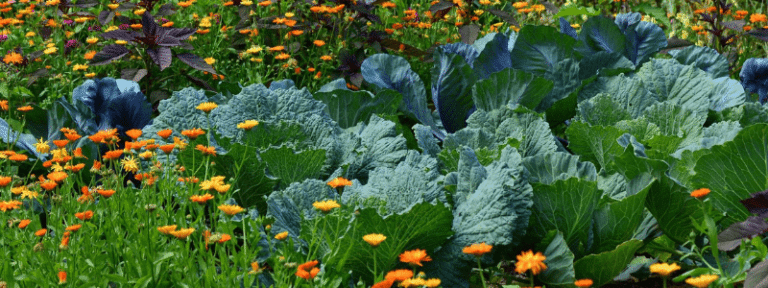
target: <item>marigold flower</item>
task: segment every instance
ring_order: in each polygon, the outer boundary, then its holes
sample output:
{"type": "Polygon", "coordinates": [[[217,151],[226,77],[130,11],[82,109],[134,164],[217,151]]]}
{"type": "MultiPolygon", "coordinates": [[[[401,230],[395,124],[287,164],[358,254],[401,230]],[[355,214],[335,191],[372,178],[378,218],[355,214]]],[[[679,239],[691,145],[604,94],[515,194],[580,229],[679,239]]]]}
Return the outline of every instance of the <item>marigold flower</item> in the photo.
{"type": "Polygon", "coordinates": [[[0,211],[5,212],[9,210],[19,209],[23,203],[20,201],[14,200],[10,200],[12,201],[0,201],[0,211]]]}
{"type": "Polygon", "coordinates": [[[58,272],[59,284],[62,284],[66,283],[67,275],[68,274],[64,271],[60,271],[58,272]]]}
{"type": "Polygon", "coordinates": [[[413,287],[419,287],[424,286],[426,282],[424,279],[420,278],[411,278],[401,281],[400,285],[399,286],[408,288],[413,287]]]}
{"type": "Polygon", "coordinates": [[[167,154],[170,154],[173,150],[175,148],[175,144],[167,144],[165,145],[160,145],[159,148],[162,151],[167,154]]]}
{"type": "Polygon", "coordinates": [[[693,197],[701,199],[702,198],[706,196],[711,192],[710,189],[706,188],[701,188],[693,191],[689,194],[693,197]]]}
{"type": "Polygon", "coordinates": [[[520,255],[517,255],[517,261],[515,264],[516,267],[515,270],[518,273],[524,273],[529,270],[531,270],[535,276],[548,267],[543,262],[547,258],[540,252],[536,252],[536,254],[533,253],[532,250],[522,252],[520,255]]]}
{"type": "Polygon", "coordinates": [[[192,128],[194,129],[184,130],[180,133],[183,133],[181,134],[193,140],[202,135],[206,132],[199,128],[192,128]]]}
{"type": "Polygon", "coordinates": [[[118,158],[123,154],[123,150],[111,150],[111,151],[104,152],[106,153],[102,156],[103,159],[108,160],[113,160],[118,158]]]}
{"type": "Polygon", "coordinates": [[[404,269],[397,269],[399,270],[394,270],[390,271],[386,274],[385,279],[390,279],[396,281],[402,281],[409,278],[413,277],[414,274],[412,270],[404,269]]]}
{"type": "Polygon", "coordinates": [[[212,195],[207,193],[203,195],[194,195],[189,198],[190,200],[199,204],[204,204],[209,200],[213,199],[215,197],[212,195]]]}
{"type": "Polygon", "coordinates": [[[186,229],[181,229],[177,231],[173,231],[167,232],[170,234],[174,236],[179,239],[185,239],[195,231],[195,228],[184,228],[186,229]]]}
{"type": "Polygon", "coordinates": [[[47,229],[43,228],[43,229],[38,230],[33,234],[36,236],[41,237],[47,234],[47,229]]]}
{"type": "Polygon", "coordinates": [[[69,142],[69,140],[65,139],[62,139],[58,140],[54,140],[51,142],[55,143],[53,144],[59,148],[64,148],[69,142]]]}
{"type": "Polygon", "coordinates": [[[406,251],[399,255],[400,261],[406,263],[414,265],[423,266],[420,261],[432,261],[432,259],[427,255],[426,250],[420,249],[416,249],[414,250],[406,251]]]}
{"type": "Polygon", "coordinates": [[[40,183],[41,188],[45,189],[46,191],[50,191],[56,188],[58,184],[54,181],[45,181],[40,183]]]}
{"type": "Polygon", "coordinates": [[[326,183],[333,188],[336,188],[342,186],[351,186],[352,184],[352,182],[342,177],[338,177],[334,179],[326,183]]]}
{"type": "Polygon", "coordinates": [[[394,282],[394,280],[390,279],[384,279],[384,280],[374,284],[374,285],[371,286],[371,288],[391,288],[394,282]]]}
{"type": "Polygon", "coordinates": [[[110,190],[97,189],[96,192],[102,196],[102,197],[107,198],[111,197],[117,191],[113,190],[109,189],[110,190]]]}
{"type": "MultiPolygon", "coordinates": [[[[204,60],[207,64],[212,65],[216,62],[216,59],[212,57],[208,57],[204,59],[204,60]]],[[[208,103],[212,103],[213,102],[206,102],[208,103]]],[[[207,111],[205,112],[209,112],[211,111],[207,111]]],[[[212,104],[216,105],[215,104],[215,103],[212,104]]],[[[205,104],[207,103],[202,103],[205,104]]],[[[202,110],[204,109],[199,109],[202,110]]]]}
{"type": "Polygon", "coordinates": [[[65,228],[67,229],[64,230],[69,231],[77,231],[83,226],[80,224],[74,224],[76,225],[71,225],[65,228]]]}
{"type": "Polygon", "coordinates": [[[163,129],[165,130],[158,131],[157,134],[159,136],[163,138],[164,139],[166,139],[174,132],[170,129],[163,129]]]}
{"type": "Polygon", "coordinates": [[[0,187],[4,187],[11,183],[12,179],[12,177],[6,176],[0,176],[0,187]]]}
{"type": "Polygon", "coordinates": [[[126,134],[127,135],[134,140],[138,139],[142,134],[143,133],[142,130],[138,129],[131,129],[125,132],[126,134]]]}
{"type": "Polygon", "coordinates": [[[162,226],[157,228],[158,231],[162,233],[167,235],[168,234],[172,231],[175,231],[177,227],[177,225],[168,225],[166,226],[162,226]]]}
{"type": "Polygon", "coordinates": [[[574,285],[578,287],[589,287],[593,285],[593,281],[590,279],[579,279],[574,282],[574,285]]]}
{"type": "Polygon", "coordinates": [[[492,245],[488,245],[484,242],[483,242],[479,244],[475,243],[470,245],[463,248],[462,252],[466,254],[471,254],[477,257],[479,257],[491,251],[493,246],[492,245]]]}
{"type": "MultiPolygon", "coordinates": [[[[204,112],[207,113],[211,112],[212,110],[218,107],[218,106],[216,103],[212,102],[203,102],[196,106],[196,109],[204,112]]],[[[205,59],[214,59],[209,57],[205,59]]],[[[211,64],[213,63],[209,63],[209,65],[211,64]]],[[[208,61],[205,62],[208,63],[208,61]]]]}
{"type": "Polygon", "coordinates": [[[299,265],[295,274],[297,276],[306,280],[308,280],[312,279],[319,273],[320,269],[316,267],[315,267],[318,263],[317,259],[312,261],[308,262],[299,265]]]}
{"type": "Polygon", "coordinates": [[[199,144],[196,146],[196,150],[202,151],[203,155],[211,155],[215,156],[217,155],[216,152],[215,147],[211,146],[206,146],[199,144]]]}
{"type": "Polygon", "coordinates": [[[288,231],[286,231],[276,234],[274,238],[281,241],[286,239],[288,235],[288,231]]]}
{"type": "Polygon", "coordinates": [[[428,287],[429,288],[434,288],[440,286],[441,282],[441,280],[437,278],[432,278],[425,280],[424,286],[428,287]]]}
{"type": "Polygon", "coordinates": [[[223,204],[218,206],[218,209],[231,216],[235,215],[244,211],[245,209],[237,205],[229,205],[223,204]]]}
{"type": "Polygon", "coordinates": [[[285,53],[281,53],[277,56],[275,56],[275,59],[278,60],[284,60],[290,58],[290,55],[285,53]]]}
{"type": "Polygon", "coordinates": [[[674,263],[670,264],[666,263],[655,263],[650,265],[649,269],[651,273],[655,273],[660,275],[663,276],[667,276],[676,271],[681,269],[681,268],[678,264],[674,263]]]}
{"type": "Polygon", "coordinates": [[[65,172],[52,172],[46,175],[47,178],[56,182],[59,183],[63,182],[68,176],[69,175],[65,172]]]}
{"type": "Polygon", "coordinates": [[[755,13],[755,14],[750,15],[750,22],[753,23],[764,22],[768,21],[768,17],[764,14],[755,13]]]}
{"type": "Polygon", "coordinates": [[[701,275],[697,277],[685,279],[687,280],[684,281],[690,285],[700,288],[704,288],[707,287],[713,282],[719,278],[719,276],[718,275],[714,275],[704,274],[706,275],[701,275]]]}
{"type": "Polygon", "coordinates": [[[20,162],[28,160],[28,156],[24,154],[15,154],[8,157],[9,160],[14,161],[20,162]]]}
{"type": "Polygon", "coordinates": [[[326,213],[335,208],[339,208],[341,206],[334,200],[327,200],[323,201],[317,201],[312,204],[315,208],[322,211],[326,213]]]}
{"type": "Polygon", "coordinates": [[[363,240],[373,247],[376,247],[387,238],[385,235],[381,234],[368,234],[364,236],[363,235],[363,240]]]}
{"type": "Polygon", "coordinates": [[[8,111],[9,109],[9,101],[7,100],[0,100],[0,110],[4,111],[8,111]]]}
{"type": "MultiPolygon", "coordinates": [[[[19,64],[23,63],[23,58],[21,54],[13,52],[6,54],[3,58],[3,62],[7,64],[19,64]]],[[[3,109],[6,110],[8,109],[3,109]]]]}
{"type": "Polygon", "coordinates": [[[34,108],[32,106],[26,105],[28,106],[23,106],[16,109],[17,111],[24,112],[28,112],[33,110],[34,108]]]}
{"type": "Polygon", "coordinates": [[[259,124],[259,122],[255,120],[247,120],[238,124],[237,123],[237,128],[245,130],[251,130],[251,129],[259,124]]]}
{"type": "Polygon", "coordinates": [[[137,160],[137,159],[132,156],[131,156],[121,160],[121,165],[123,170],[128,172],[137,173],[139,169],[139,164],[137,160]]]}
{"type": "Polygon", "coordinates": [[[22,219],[18,225],[18,228],[23,229],[27,227],[31,222],[31,220],[29,219],[22,219]]]}
{"type": "Polygon", "coordinates": [[[75,213],[75,217],[83,221],[91,219],[93,216],[93,212],[90,210],[86,210],[88,211],[75,213]]]}

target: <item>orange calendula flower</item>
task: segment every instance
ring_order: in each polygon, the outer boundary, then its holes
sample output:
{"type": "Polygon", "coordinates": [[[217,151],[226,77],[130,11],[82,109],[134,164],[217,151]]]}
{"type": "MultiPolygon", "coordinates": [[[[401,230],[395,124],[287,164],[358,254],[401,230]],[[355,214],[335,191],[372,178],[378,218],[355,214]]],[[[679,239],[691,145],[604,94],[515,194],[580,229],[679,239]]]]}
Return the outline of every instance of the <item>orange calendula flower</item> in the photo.
{"type": "Polygon", "coordinates": [[[341,206],[334,200],[326,200],[324,201],[317,201],[312,204],[315,208],[322,211],[322,212],[326,213],[335,208],[339,208],[341,206]]]}
{"type": "Polygon", "coordinates": [[[184,228],[186,229],[181,229],[177,231],[171,231],[168,233],[179,239],[185,239],[195,231],[195,228],[184,228]]]}
{"type": "Polygon", "coordinates": [[[48,174],[47,173],[47,178],[56,182],[59,183],[63,182],[68,176],[69,175],[65,172],[52,172],[48,174]]]}
{"type": "Polygon", "coordinates": [[[750,22],[755,23],[768,21],[768,16],[767,16],[764,14],[755,13],[755,14],[750,15],[750,22]]]}
{"type": "Polygon", "coordinates": [[[142,130],[138,129],[131,129],[125,132],[126,134],[127,135],[134,140],[138,139],[142,134],[143,133],[142,130]]]}
{"type": "Polygon", "coordinates": [[[488,245],[484,242],[479,244],[475,243],[470,245],[463,248],[462,252],[466,254],[470,254],[479,257],[491,251],[493,246],[492,245],[488,245]]]}
{"type": "Polygon", "coordinates": [[[371,286],[371,288],[392,288],[390,287],[394,284],[395,280],[389,279],[385,279],[371,286]]]}
{"type": "Polygon", "coordinates": [[[64,230],[69,231],[77,231],[83,226],[80,224],[75,224],[77,225],[73,225],[66,227],[66,229],[64,230]]]}
{"type": "Polygon", "coordinates": [[[158,148],[162,151],[167,154],[170,154],[176,146],[175,144],[168,144],[164,145],[160,145],[158,148]]]}
{"type": "Polygon", "coordinates": [[[212,195],[207,193],[203,195],[194,195],[190,197],[190,200],[199,204],[204,204],[209,200],[213,199],[215,197],[212,195]]]}
{"type": "Polygon", "coordinates": [[[706,196],[711,192],[710,189],[706,188],[701,188],[693,191],[689,194],[693,197],[701,199],[702,198],[706,196]]]}
{"type": "Polygon", "coordinates": [[[204,146],[200,144],[199,143],[196,147],[196,150],[202,151],[203,155],[211,155],[215,156],[217,155],[216,152],[215,147],[211,146],[204,146]]]}
{"type": "Polygon", "coordinates": [[[6,176],[0,176],[0,187],[4,187],[10,184],[12,180],[12,177],[6,176]]]}
{"type": "Polygon", "coordinates": [[[111,190],[96,189],[97,193],[101,195],[102,197],[107,198],[111,197],[111,196],[117,191],[109,189],[111,190]]]}
{"type": "Polygon", "coordinates": [[[579,279],[574,282],[574,285],[578,287],[591,287],[593,284],[593,280],[589,279],[579,279]]]}
{"type": "Polygon", "coordinates": [[[170,129],[166,129],[157,132],[157,135],[163,138],[164,139],[166,139],[174,132],[170,129]]]}
{"type": "Polygon", "coordinates": [[[312,261],[308,262],[299,265],[295,274],[297,276],[306,280],[308,280],[312,279],[319,273],[320,269],[316,267],[315,267],[318,263],[317,259],[312,261]]]}
{"type": "Polygon", "coordinates": [[[177,225],[169,225],[165,226],[162,226],[157,228],[158,231],[164,234],[168,234],[172,231],[175,231],[177,227],[177,225]]]}
{"type": "Polygon", "coordinates": [[[20,201],[14,200],[10,200],[12,201],[0,201],[0,211],[5,212],[9,210],[19,209],[23,203],[20,201]]]}
{"type": "Polygon", "coordinates": [[[31,222],[31,220],[29,219],[22,219],[18,225],[18,228],[23,229],[27,227],[31,222]]]}
{"type": "Polygon", "coordinates": [[[83,221],[91,219],[93,216],[93,212],[90,210],[86,210],[88,211],[75,213],[75,217],[83,221]]]}
{"type": "Polygon", "coordinates": [[[426,250],[420,249],[416,249],[414,250],[406,251],[399,255],[400,262],[408,263],[413,265],[424,266],[420,263],[423,261],[432,261],[432,259],[427,255],[426,250]]]}
{"type": "Polygon", "coordinates": [[[199,136],[200,136],[204,134],[206,132],[199,128],[192,128],[194,129],[185,130],[181,131],[182,135],[194,140],[195,139],[199,136]]]}
{"type": "Polygon", "coordinates": [[[58,272],[59,284],[63,284],[67,282],[66,280],[67,278],[67,273],[64,271],[60,271],[58,272]]]}
{"type": "Polygon", "coordinates": [[[47,180],[45,181],[40,183],[40,186],[47,191],[50,191],[56,188],[58,184],[54,181],[47,180]]]}
{"type": "Polygon", "coordinates": [[[229,205],[223,204],[218,206],[218,209],[222,211],[228,215],[232,216],[242,212],[246,210],[245,209],[237,205],[229,205]]]}
{"type": "Polygon", "coordinates": [[[58,140],[54,140],[51,142],[55,143],[53,144],[59,148],[64,148],[69,142],[69,140],[65,139],[62,139],[58,140]]]}
{"type": "Polygon", "coordinates": [[[7,100],[0,100],[0,110],[7,111],[9,110],[9,101],[7,100]]]}
{"type": "Polygon", "coordinates": [[[111,150],[111,151],[104,152],[106,153],[102,156],[103,159],[108,160],[113,160],[118,158],[122,155],[124,150],[111,150]]]}
{"type": "Polygon", "coordinates": [[[47,234],[47,229],[43,228],[44,229],[37,230],[34,234],[35,236],[40,237],[41,237],[47,234]]]}
{"type": "Polygon", "coordinates": [[[28,156],[24,154],[15,154],[8,157],[8,159],[12,161],[16,161],[19,162],[26,161],[28,160],[28,156]]]}
{"type": "Polygon", "coordinates": [[[343,186],[351,186],[352,184],[352,182],[342,177],[338,177],[328,182],[327,184],[333,188],[335,188],[343,186]]]}
{"type": "Polygon", "coordinates": [[[17,111],[24,112],[28,112],[33,110],[34,108],[32,106],[26,105],[28,106],[24,106],[17,108],[17,111]]]}
{"type": "Polygon", "coordinates": [[[517,261],[515,264],[516,267],[515,270],[518,273],[524,273],[529,270],[531,270],[535,276],[548,267],[543,262],[547,258],[540,252],[534,253],[530,250],[521,253],[520,255],[517,255],[517,261]]]}
{"type": "Polygon", "coordinates": [[[411,278],[414,274],[412,270],[404,269],[400,269],[396,270],[390,271],[386,274],[385,279],[390,279],[396,281],[403,281],[403,280],[411,278]]]}

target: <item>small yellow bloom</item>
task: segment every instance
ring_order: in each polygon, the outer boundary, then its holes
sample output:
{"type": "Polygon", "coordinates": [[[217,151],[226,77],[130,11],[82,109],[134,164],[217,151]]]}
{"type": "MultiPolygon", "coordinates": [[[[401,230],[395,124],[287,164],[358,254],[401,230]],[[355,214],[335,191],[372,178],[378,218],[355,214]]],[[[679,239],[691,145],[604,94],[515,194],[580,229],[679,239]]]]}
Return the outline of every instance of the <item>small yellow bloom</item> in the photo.
{"type": "Polygon", "coordinates": [[[58,50],[59,49],[55,47],[51,47],[49,48],[48,48],[44,50],[44,54],[49,55],[57,52],[58,50]]]}
{"type": "Polygon", "coordinates": [[[143,15],[146,11],[146,9],[142,8],[137,10],[136,10],[133,12],[134,14],[139,16],[143,15]]]}
{"type": "Polygon", "coordinates": [[[205,62],[210,65],[214,64],[216,61],[215,59],[211,57],[208,57],[204,59],[205,62]]]}
{"type": "Polygon", "coordinates": [[[108,4],[107,6],[112,10],[114,10],[118,8],[119,6],[119,4],[108,4]]]}
{"type": "Polygon", "coordinates": [[[195,231],[195,228],[184,228],[186,229],[181,229],[177,231],[171,231],[168,233],[180,239],[185,239],[195,231]]]}
{"type": "Polygon", "coordinates": [[[286,239],[288,235],[288,233],[289,232],[286,231],[276,234],[274,238],[281,241],[286,239]]]}
{"type": "Polygon", "coordinates": [[[313,205],[316,209],[320,210],[325,213],[326,213],[335,208],[339,208],[341,206],[334,200],[326,200],[324,201],[314,202],[313,205]]]}
{"type": "Polygon", "coordinates": [[[42,154],[48,153],[50,150],[50,145],[41,137],[37,143],[33,144],[38,152],[42,154]]]}
{"type": "Polygon", "coordinates": [[[164,234],[168,234],[172,231],[176,231],[175,230],[177,227],[177,225],[169,225],[167,226],[162,226],[157,228],[157,230],[164,234]]]}
{"type": "Polygon", "coordinates": [[[219,209],[228,215],[232,216],[237,214],[243,212],[245,209],[237,205],[227,205],[223,204],[218,206],[219,209]]]}
{"type": "Polygon", "coordinates": [[[25,37],[33,37],[37,34],[35,32],[29,31],[31,32],[27,32],[25,35],[25,37]]]}
{"type": "Polygon", "coordinates": [[[216,103],[212,102],[205,102],[200,104],[195,108],[198,110],[205,111],[203,112],[208,113],[214,109],[218,107],[218,106],[216,103]]]}
{"type": "Polygon", "coordinates": [[[655,273],[660,275],[663,276],[667,276],[672,273],[682,268],[675,263],[670,264],[666,263],[653,263],[655,264],[651,264],[649,268],[651,273],[655,273]]]}
{"type": "Polygon", "coordinates": [[[717,275],[712,275],[704,274],[706,275],[701,275],[697,277],[685,279],[687,280],[684,281],[690,285],[700,288],[704,288],[707,287],[713,282],[719,278],[719,276],[717,275]]]}
{"type": "Polygon", "coordinates": [[[116,40],[115,43],[120,45],[124,45],[128,43],[127,41],[123,40],[116,40]]]}
{"type": "Polygon", "coordinates": [[[364,236],[363,235],[363,240],[373,247],[376,247],[387,238],[387,237],[382,234],[368,234],[364,236]]]}
{"type": "Polygon", "coordinates": [[[254,120],[247,120],[238,124],[237,123],[237,128],[245,130],[249,130],[258,125],[259,123],[258,121],[254,120]]]}

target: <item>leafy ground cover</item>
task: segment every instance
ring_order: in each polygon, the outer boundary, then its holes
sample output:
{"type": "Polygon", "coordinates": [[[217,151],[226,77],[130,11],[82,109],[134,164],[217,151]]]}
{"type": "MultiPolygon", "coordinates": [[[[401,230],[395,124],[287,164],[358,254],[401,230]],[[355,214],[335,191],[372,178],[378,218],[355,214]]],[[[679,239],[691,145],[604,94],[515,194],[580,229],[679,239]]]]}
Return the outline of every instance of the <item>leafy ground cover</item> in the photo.
{"type": "Polygon", "coordinates": [[[375,1],[330,1],[130,2],[48,1],[3,1],[0,23],[3,58],[0,108],[0,172],[0,286],[145,287],[245,286],[274,287],[614,287],[639,280],[640,285],[760,287],[768,270],[764,237],[768,187],[767,101],[766,8],[762,3],[627,2],[375,1]]]}

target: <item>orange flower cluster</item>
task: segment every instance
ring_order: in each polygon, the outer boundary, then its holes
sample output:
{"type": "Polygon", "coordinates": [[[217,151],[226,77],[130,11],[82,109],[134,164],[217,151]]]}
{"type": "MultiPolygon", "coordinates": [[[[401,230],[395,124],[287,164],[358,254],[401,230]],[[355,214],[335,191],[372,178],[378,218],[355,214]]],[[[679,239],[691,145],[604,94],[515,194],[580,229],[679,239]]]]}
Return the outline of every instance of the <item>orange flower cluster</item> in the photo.
{"type": "Polygon", "coordinates": [[[10,210],[19,209],[23,203],[19,201],[13,200],[9,201],[0,201],[0,211],[5,212],[10,210]]]}
{"type": "Polygon", "coordinates": [[[338,13],[342,11],[345,6],[343,3],[342,5],[338,5],[334,7],[324,6],[325,5],[319,6],[314,6],[309,9],[314,13],[338,13]]]}
{"type": "Polygon", "coordinates": [[[106,130],[101,130],[94,134],[90,136],[88,136],[89,139],[95,143],[100,144],[98,143],[107,144],[114,144],[118,142],[120,140],[117,134],[117,128],[112,128],[114,129],[106,130]]]}
{"type": "Polygon", "coordinates": [[[88,211],[75,213],[75,217],[83,221],[88,220],[92,218],[94,214],[91,210],[86,210],[88,211]]]}
{"type": "Polygon", "coordinates": [[[183,133],[181,134],[193,140],[202,135],[205,134],[205,131],[199,128],[192,128],[194,129],[184,130],[180,133],[183,133]]]}
{"type": "Polygon", "coordinates": [[[318,263],[317,259],[312,261],[308,262],[299,265],[295,274],[297,276],[306,280],[308,280],[312,279],[319,273],[320,269],[316,267],[315,267],[318,263]]]}

